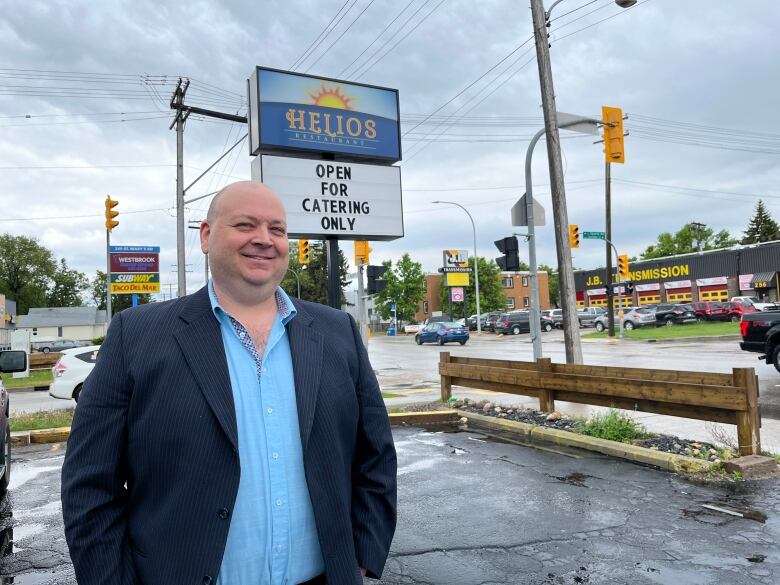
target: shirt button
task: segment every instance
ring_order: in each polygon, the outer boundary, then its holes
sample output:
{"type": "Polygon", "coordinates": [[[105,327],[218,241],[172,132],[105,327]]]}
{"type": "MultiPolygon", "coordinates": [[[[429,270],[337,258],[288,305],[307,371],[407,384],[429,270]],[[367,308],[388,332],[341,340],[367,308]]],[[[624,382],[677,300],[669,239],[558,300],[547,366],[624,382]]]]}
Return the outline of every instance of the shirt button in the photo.
{"type": "Polygon", "coordinates": [[[272,457],[274,460],[278,459],[279,456],[278,453],[274,452],[273,454],[272,452],[272,457]]]}
{"type": "Polygon", "coordinates": [[[214,581],[212,577],[208,575],[207,575],[203,577],[203,585],[212,585],[214,581]]]}
{"type": "Polygon", "coordinates": [[[268,409],[267,407],[267,412],[269,415],[272,414],[273,410],[273,408],[269,407],[268,409]]]}
{"type": "Polygon", "coordinates": [[[278,499],[276,501],[276,505],[277,507],[281,507],[283,504],[282,500],[278,499]]]}
{"type": "Polygon", "coordinates": [[[229,512],[227,508],[222,508],[219,512],[219,517],[222,519],[227,519],[229,515],[229,512]]]}

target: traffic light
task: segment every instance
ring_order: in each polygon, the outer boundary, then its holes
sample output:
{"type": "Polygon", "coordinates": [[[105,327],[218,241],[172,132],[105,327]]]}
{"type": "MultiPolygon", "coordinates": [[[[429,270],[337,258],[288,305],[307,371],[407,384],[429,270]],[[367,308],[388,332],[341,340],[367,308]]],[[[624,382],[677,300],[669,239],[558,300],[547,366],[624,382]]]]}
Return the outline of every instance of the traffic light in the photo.
{"type": "Polygon", "coordinates": [[[496,263],[498,264],[502,271],[515,271],[520,269],[518,254],[518,242],[516,236],[510,236],[494,242],[496,247],[503,255],[502,257],[496,258],[496,263]]]}
{"type": "Polygon", "coordinates": [[[628,278],[629,276],[629,260],[628,255],[618,255],[618,273],[619,279],[628,278]]]}
{"type": "Polygon", "coordinates": [[[604,149],[606,162],[611,163],[624,163],[624,138],[623,117],[622,110],[618,108],[602,106],[602,115],[604,134],[604,149]]]}
{"type": "Polygon", "coordinates": [[[388,266],[377,266],[367,265],[367,294],[371,295],[381,292],[386,286],[386,281],[381,279],[381,278],[388,269],[388,266]]]}
{"type": "Polygon", "coordinates": [[[354,244],[355,261],[356,267],[362,261],[362,265],[369,265],[369,254],[372,250],[369,245],[369,241],[355,241],[354,244]]]}
{"type": "Polygon", "coordinates": [[[570,248],[580,248],[580,237],[579,226],[576,224],[569,224],[569,240],[570,248]]]}
{"type": "Polygon", "coordinates": [[[300,264],[304,265],[308,265],[311,261],[309,241],[307,240],[299,240],[298,245],[298,260],[300,264]]]}
{"type": "Polygon", "coordinates": [[[114,219],[118,216],[119,212],[112,209],[117,206],[119,202],[116,200],[111,199],[108,194],[105,201],[105,226],[107,231],[111,232],[113,228],[117,227],[120,223],[114,219]]]}

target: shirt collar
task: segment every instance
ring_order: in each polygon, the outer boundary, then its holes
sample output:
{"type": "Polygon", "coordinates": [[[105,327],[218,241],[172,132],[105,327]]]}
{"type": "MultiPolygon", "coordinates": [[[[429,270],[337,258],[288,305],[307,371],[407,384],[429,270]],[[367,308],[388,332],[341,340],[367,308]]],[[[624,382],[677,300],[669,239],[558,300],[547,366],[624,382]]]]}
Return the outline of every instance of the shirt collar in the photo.
{"type": "MultiPolygon", "coordinates": [[[[296,316],[297,310],[288,295],[281,287],[277,287],[275,294],[275,298],[277,306],[277,313],[283,325],[285,325],[296,316]]],[[[219,320],[221,314],[230,315],[220,304],[213,285],[213,280],[209,278],[208,287],[208,291],[211,307],[214,314],[219,320]]]]}

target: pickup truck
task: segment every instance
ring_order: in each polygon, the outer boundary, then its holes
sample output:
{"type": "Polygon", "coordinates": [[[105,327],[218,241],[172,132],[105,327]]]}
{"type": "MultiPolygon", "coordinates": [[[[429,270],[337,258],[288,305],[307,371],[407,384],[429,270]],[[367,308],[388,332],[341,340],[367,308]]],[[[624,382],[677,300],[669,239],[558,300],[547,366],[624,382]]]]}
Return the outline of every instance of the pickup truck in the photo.
{"type": "Polygon", "coordinates": [[[760,353],[759,359],[763,359],[768,363],[772,363],[780,373],[780,311],[746,313],[742,315],[740,323],[740,331],[742,338],[740,348],[745,351],[760,353]]]}
{"type": "Polygon", "coordinates": [[[775,306],[775,303],[770,303],[760,302],[757,297],[751,296],[736,296],[731,298],[731,302],[740,302],[744,304],[751,305],[758,311],[762,311],[773,310],[775,306]]]}

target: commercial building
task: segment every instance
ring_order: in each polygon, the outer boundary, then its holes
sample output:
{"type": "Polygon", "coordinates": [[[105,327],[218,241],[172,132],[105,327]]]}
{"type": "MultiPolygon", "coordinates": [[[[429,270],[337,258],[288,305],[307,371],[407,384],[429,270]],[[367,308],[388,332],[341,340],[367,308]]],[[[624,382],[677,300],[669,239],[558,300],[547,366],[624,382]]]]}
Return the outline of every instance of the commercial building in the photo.
{"type": "Polygon", "coordinates": [[[71,339],[81,341],[88,341],[104,335],[107,327],[106,311],[99,310],[95,307],[59,307],[55,308],[31,308],[27,315],[18,315],[17,320],[17,330],[30,332],[30,342],[48,342],[60,339],[71,339]]]}
{"type": "MultiPolygon", "coordinates": [[[[501,272],[503,288],[506,298],[506,310],[521,310],[530,308],[530,272],[526,271],[501,272]]],[[[425,298],[419,305],[418,310],[415,316],[415,321],[421,322],[435,314],[448,314],[449,310],[448,303],[442,306],[440,289],[443,275],[439,273],[433,273],[425,275],[425,298]]],[[[540,309],[550,309],[549,290],[548,272],[541,271],[537,273],[540,309]]],[[[463,317],[462,305],[458,303],[453,311],[453,318],[457,319],[463,317]]]]}
{"type": "MultiPolygon", "coordinates": [[[[724,301],[736,296],[757,296],[761,301],[778,302],[778,271],[780,267],[780,241],[764,243],[634,262],[629,265],[629,280],[633,283],[634,291],[629,295],[620,287],[627,303],[636,306],[665,302],[724,301]]],[[[606,272],[603,267],[599,269],[574,272],[578,307],[607,305],[606,272]]],[[[617,279],[613,273],[613,283],[617,279]]]]}

